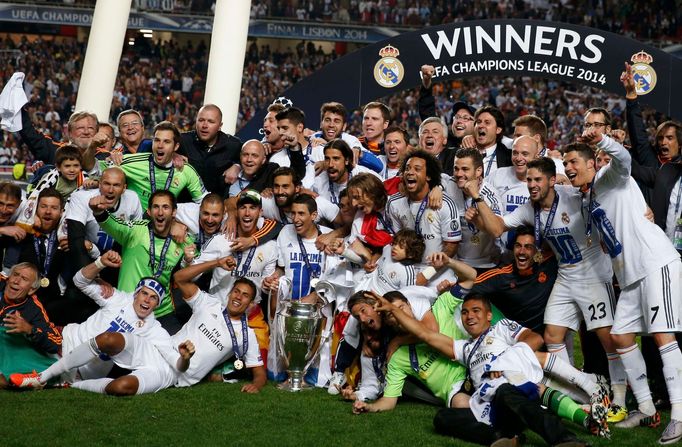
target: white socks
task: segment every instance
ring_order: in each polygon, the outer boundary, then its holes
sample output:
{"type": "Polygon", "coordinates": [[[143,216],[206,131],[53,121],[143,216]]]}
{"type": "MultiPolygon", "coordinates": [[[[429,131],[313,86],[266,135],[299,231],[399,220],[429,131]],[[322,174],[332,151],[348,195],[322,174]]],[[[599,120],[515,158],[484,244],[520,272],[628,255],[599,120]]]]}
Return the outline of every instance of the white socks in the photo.
{"type": "Polygon", "coordinates": [[[567,362],[563,360],[553,353],[549,353],[547,356],[547,360],[543,366],[544,371],[564,380],[569,383],[577,386],[583,390],[589,395],[591,395],[599,391],[599,385],[593,381],[589,375],[576,369],[567,362]]]}
{"type": "Polygon", "coordinates": [[[660,353],[663,365],[663,373],[672,409],[671,414],[671,419],[682,421],[682,377],[679,375],[682,374],[682,353],[679,348],[677,342],[672,342],[658,348],[660,353]]]}
{"type": "Polygon", "coordinates": [[[57,377],[70,370],[86,364],[100,354],[94,337],[87,342],[83,343],[75,348],[70,352],[53,364],[40,374],[40,379],[41,383],[45,383],[51,379],[57,377]]]}
{"type": "Polygon", "coordinates": [[[78,381],[72,384],[71,387],[83,390],[102,394],[106,394],[105,391],[106,386],[114,380],[110,378],[101,378],[99,379],[92,379],[88,380],[78,381]]]}
{"type": "Polygon", "coordinates": [[[656,412],[651,395],[647,380],[646,367],[643,357],[637,343],[627,348],[617,350],[620,356],[628,381],[639,406],[639,410],[646,415],[652,415],[656,412]]]}

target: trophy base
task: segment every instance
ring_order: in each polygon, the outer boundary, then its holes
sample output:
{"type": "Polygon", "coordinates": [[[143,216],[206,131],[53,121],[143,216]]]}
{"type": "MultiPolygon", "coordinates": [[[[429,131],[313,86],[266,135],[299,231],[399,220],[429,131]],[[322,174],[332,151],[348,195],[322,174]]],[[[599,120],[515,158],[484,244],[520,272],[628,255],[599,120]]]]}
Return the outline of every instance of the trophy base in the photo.
{"type": "Polygon", "coordinates": [[[277,385],[277,388],[284,391],[295,392],[314,389],[314,387],[309,385],[302,380],[293,380],[289,377],[286,381],[277,385]]]}

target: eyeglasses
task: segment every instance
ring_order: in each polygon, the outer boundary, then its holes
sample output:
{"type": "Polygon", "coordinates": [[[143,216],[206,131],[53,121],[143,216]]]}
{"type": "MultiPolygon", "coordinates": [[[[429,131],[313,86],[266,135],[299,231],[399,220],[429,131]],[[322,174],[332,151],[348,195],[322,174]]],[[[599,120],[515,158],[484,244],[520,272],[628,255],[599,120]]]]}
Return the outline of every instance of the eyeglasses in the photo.
{"type": "Polygon", "coordinates": [[[457,122],[457,120],[466,121],[474,121],[474,118],[470,116],[464,115],[455,115],[454,118],[457,122]]]}
{"type": "Polygon", "coordinates": [[[131,127],[138,127],[142,125],[141,121],[132,121],[132,122],[120,124],[122,125],[118,126],[122,129],[127,129],[131,127]]]}
{"type": "Polygon", "coordinates": [[[593,127],[605,127],[606,125],[606,123],[599,122],[596,122],[592,123],[586,123],[582,126],[586,129],[590,129],[593,127]]]}

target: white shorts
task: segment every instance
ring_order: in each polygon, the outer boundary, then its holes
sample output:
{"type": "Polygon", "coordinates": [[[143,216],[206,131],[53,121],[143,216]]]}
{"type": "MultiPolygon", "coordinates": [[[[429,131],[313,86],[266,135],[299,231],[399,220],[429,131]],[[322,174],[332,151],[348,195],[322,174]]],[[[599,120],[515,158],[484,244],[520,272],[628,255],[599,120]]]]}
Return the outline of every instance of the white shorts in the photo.
{"type": "MultiPolygon", "coordinates": [[[[62,378],[65,382],[72,383],[78,380],[83,380],[103,378],[107,376],[113,367],[113,363],[108,356],[103,355],[92,360],[86,364],[62,374],[62,378]]],[[[62,330],[62,356],[66,355],[82,343],[73,332],[74,326],[68,325],[62,330]]]]}
{"type": "Polygon", "coordinates": [[[111,358],[118,366],[134,371],[130,374],[138,378],[139,384],[137,394],[153,393],[169,387],[173,386],[176,381],[176,375],[154,345],[147,340],[139,336],[128,333],[122,333],[125,339],[125,348],[119,353],[111,358]]]}
{"type": "Polygon", "coordinates": [[[588,330],[592,330],[613,325],[616,305],[614,291],[611,282],[585,283],[574,282],[570,283],[557,280],[554,285],[545,310],[544,323],[568,328],[577,331],[581,322],[585,321],[588,330]]]}
{"type": "Polygon", "coordinates": [[[680,260],[676,260],[627,287],[622,289],[616,311],[615,322],[611,330],[611,334],[650,333],[674,332],[682,330],[680,322],[680,286],[682,282],[679,277],[682,272],[680,260]]]}

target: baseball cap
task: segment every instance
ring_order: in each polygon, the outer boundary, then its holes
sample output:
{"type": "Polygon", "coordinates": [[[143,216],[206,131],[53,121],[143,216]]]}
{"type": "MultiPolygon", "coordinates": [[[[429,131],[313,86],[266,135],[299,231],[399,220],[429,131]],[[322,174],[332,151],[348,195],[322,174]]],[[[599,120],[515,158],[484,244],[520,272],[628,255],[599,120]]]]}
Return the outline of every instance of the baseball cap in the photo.
{"type": "Polygon", "coordinates": [[[240,206],[244,204],[249,203],[262,207],[262,200],[261,196],[259,192],[253,189],[246,189],[239,193],[237,201],[237,206],[240,206]]]}
{"type": "Polygon", "coordinates": [[[469,105],[465,102],[461,101],[457,101],[453,106],[453,113],[456,114],[459,110],[464,109],[468,110],[469,112],[473,117],[474,113],[475,115],[476,109],[469,105]]]}

